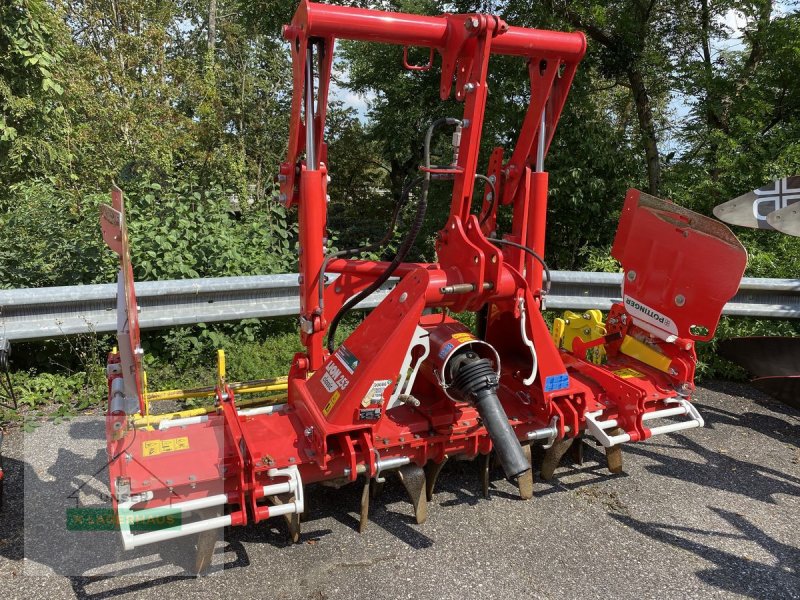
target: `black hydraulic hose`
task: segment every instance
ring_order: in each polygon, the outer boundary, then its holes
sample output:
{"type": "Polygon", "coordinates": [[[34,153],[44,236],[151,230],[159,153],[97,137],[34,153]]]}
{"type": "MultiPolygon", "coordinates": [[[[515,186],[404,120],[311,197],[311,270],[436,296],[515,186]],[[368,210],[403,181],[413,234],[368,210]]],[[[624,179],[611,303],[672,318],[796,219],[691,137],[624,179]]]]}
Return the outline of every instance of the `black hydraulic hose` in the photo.
{"type": "Polygon", "coordinates": [[[496,393],[499,383],[496,373],[488,359],[478,357],[474,352],[466,352],[461,355],[453,358],[451,372],[454,378],[449,388],[457,396],[475,406],[488,433],[506,476],[513,481],[531,469],[531,465],[524,453],[521,446],[496,393]]]}
{"type": "Polygon", "coordinates": [[[541,256],[537,252],[526,246],[508,240],[495,238],[485,238],[489,241],[501,245],[505,245],[516,248],[525,252],[531,256],[541,264],[546,275],[546,279],[544,292],[546,295],[550,291],[552,283],[552,279],[549,267],[541,256]]]}
{"type": "Polygon", "coordinates": [[[491,179],[482,174],[476,173],[475,177],[478,179],[483,180],[486,184],[490,186],[492,197],[488,207],[484,215],[481,216],[479,220],[479,225],[483,226],[490,217],[497,201],[497,195],[495,183],[491,179]]]}
{"type": "MultiPolygon", "coordinates": [[[[397,268],[405,259],[423,225],[427,206],[427,194],[429,182],[429,178],[421,178],[423,186],[417,206],[415,217],[407,234],[389,266],[373,283],[359,293],[352,297],[342,306],[334,317],[330,324],[327,342],[327,347],[331,354],[334,350],[336,331],[341,320],[346,313],[381,287],[392,275],[397,268]]],[[[420,183],[420,178],[416,178],[406,189],[410,190],[415,185],[420,183]]]]}
{"type": "MultiPolygon", "coordinates": [[[[443,125],[461,125],[461,120],[449,117],[445,117],[436,120],[431,124],[426,132],[424,144],[424,168],[422,182],[422,187],[415,217],[409,230],[394,258],[385,271],[371,284],[359,293],[352,297],[342,306],[334,317],[329,328],[327,347],[330,353],[334,352],[335,334],[341,320],[346,313],[381,287],[392,275],[405,258],[412,247],[423,225],[427,206],[427,199],[431,178],[430,145],[433,133],[437,128],[443,125]]],[[[419,180],[415,180],[407,189],[411,189],[419,180]]]]}
{"type": "Polygon", "coordinates": [[[325,257],[318,278],[318,286],[319,292],[318,301],[320,309],[324,309],[324,291],[325,275],[329,262],[334,259],[347,257],[360,253],[373,251],[384,246],[391,240],[394,235],[398,220],[401,212],[407,201],[410,191],[422,180],[421,175],[405,187],[402,191],[400,197],[397,202],[387,232],[380,241],[361,247],[338,251],[325,257]]]}

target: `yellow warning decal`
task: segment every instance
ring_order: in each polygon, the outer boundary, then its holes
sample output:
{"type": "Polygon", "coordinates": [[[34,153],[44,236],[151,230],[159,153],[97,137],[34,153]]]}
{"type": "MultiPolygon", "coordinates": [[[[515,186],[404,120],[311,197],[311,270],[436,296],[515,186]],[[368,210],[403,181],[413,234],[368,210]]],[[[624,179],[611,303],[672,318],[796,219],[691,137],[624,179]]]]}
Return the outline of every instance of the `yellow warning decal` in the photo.
{"type": "Polygon", "coordinates": [[[189,448],[189,441],[188,437],[178,437],[180,438],[175,438],[159,440],[153,440],[142,442],[142,453],[144,457],[148,457],[158,455],[164,453],[190,449],[189,448]]]}
{"type": "Polygon", "coordinates": [[[328,416],[340,398],[340,391],[336,390],[330,397],[328,402],[324,408],[322,412],[324,416],[328,416]]]}
{"type": "Polygon", "coordinates": [[[453,334],[453,338],[459,342],[464,343],[475,340],[475,336],[470,333],[463,332],[453,334]]]}
{"type": "Polygon", "coordinates": [[[616,375],[622,378],[644,378],[645,376],[644,374],[633,369],[629,368],[625,368],[614,371],[616,375]]]}

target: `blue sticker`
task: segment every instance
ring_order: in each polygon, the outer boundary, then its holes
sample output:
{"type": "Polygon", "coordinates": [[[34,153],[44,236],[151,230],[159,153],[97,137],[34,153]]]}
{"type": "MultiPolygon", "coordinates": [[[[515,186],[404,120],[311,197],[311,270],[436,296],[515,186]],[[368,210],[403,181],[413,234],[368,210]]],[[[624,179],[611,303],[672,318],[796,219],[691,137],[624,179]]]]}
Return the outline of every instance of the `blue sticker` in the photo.
{"type": "Polygon", "coordinates": [[[568,374],[564,373],[559,375],[550,376],[546,377],[545,382],[545,390],[546,392],[562,390],[569,387],[569,378],[568,374]]]}
{"type": "Polygon", "coordinates": [[[438,355],[440,359],[444,359],[450,351],[454,348],[454,344],[449,342],[440,350],[440,351],[438,355]]]}

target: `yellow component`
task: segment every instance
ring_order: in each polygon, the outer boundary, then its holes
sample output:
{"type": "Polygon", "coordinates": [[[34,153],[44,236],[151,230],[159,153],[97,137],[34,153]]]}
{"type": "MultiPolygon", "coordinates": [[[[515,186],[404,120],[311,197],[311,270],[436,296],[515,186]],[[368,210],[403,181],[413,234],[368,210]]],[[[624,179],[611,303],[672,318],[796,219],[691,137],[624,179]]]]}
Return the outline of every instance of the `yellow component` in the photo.
{"type": "Polygon", "coordinates": [[[226,379],[226,369],[225,354],[223,349],[217,349],[217,383],[220,388],[224,387],[226,379]]]}
{"type": "Polygon", "coordinates": [[[322,412],[324,416],[328,416],[340,398],[340,393],[337,389],[330,397],[328,402],[324,408],[322,412]]]}
{"type": "Polygon", "coordinates": [[[142,387],[144,410],[144,414],[149,416],[149,401],[147,387],[147,376],[146,371],[142,370],[142,387]]]}
{"type": "MultiPolygon", "coordinates": [[[[240,394],[259,393],[277,391],[286,391],[288,388],[288,377],[279,377],[279,378],[233,383],[229,384],[232,389],[240,394]]],[[[176,389],[153,392],[148,395],[148,400],[152,402],[159,401],[176,400],[194,398],[211,397],[215,395],[216,391],[212,385],[207,387],[187,389],[176,389]]]]}
{"type": "Polygon", "coordinates": [[[142,453],[143,457],[148,457],[158,455],[163,453],[172,452],[189,449],[189,441],[188,437],[173,438],[160,440],[151,440],[142,442],[142,453]]]}
{"type": "Polygon", "coordinates": [[[618,377],[625,378],[644,378],[645,376],[644,374],[634,369],[628,368],[624,368],[613,371],[618,377]]]}
{"type": "MultiPolygon", "coordinates": [[[[552,332],[553,339],[556,344],[571,352],[573,348],[573,339],[579,338],[586,343],[600,338],[606,335],[602,312],[596,309],[592,309],[581,313],[577,313],[570,311],[565,312],[562,319],[555,319],[552,332]]],[[[593,364],[603,364],[606,355],[605,350],[601,345],[588,349],[587,356],[593,364]]]]}
{"type": "Polygon", "coordinates": [[[555,318],[553,324],[551,335],[554,342],[557,348],[561,348],[566,326],[565,320],[560,318],[555,318]]]}
{"type": "Polygon", "coordinates": [[[112,354],[118,354],[118,347],[114,346],[112,349],[112,354]]]}
{"type": "Polygon", "coordinates": [[[650,346],[630,336],[625,336],[619,350],[623,353],[663,372],[668,372],[671,363],[671,359],[650,346]]]}
{"type": "MultiPolygon", "coordinates": [[[[160,423],[161,421],[187,417],[207,415],[216,412],[216,406],[210,406],[146,416],[138,415],[134,417],[133,424],[137,427],[148,427],[160,423]]],[[[238,408],[252,407],[262,405],[274,404],[286,401],[287,397],[284,394],[236,402],[238,408]]]]}

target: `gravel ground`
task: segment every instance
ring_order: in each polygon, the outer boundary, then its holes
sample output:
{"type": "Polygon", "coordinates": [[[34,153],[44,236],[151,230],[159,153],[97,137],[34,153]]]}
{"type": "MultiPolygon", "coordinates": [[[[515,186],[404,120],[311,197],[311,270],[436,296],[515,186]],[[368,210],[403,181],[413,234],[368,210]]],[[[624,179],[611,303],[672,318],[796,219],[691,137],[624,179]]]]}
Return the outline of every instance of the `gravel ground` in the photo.
{"type": "MultiPolygon", "coordinates": [[[[311,509],[299,544],[289,545],[283,522],[232,529],[217,543],[212,574],[202,578],[188,578],[166,552],[159,554],[149,547],[122,555],[117,534],[63,538],[44,521],[55,490],[74,488],[102,457],[102,446],[85,427],[69,434],[42,430],[32,438],[14,430],[3,444],[6,472],[5,506],[0,514],[0,598],[178,598],[199,594],[205,598],[302,598],[307,599],[488,598],[800,598],[800,448],[800,413],[768,399],[745,384],[714,383],[700,389],[695,400],[707,423],[706,427],[625,446],[624,474],[609,475],[602,454],[587,444],[582,467],[564,461],[553,482],[537,482],[534,500],[519,501],[514,488],[495,473],[489,500],[482,499],[476,463],[456,462],[444,467],[426,524],[416,525],[400,484],[390,479],[382,496],[373,502],[367,532],[357,533],[360,486],[310,488],[307,496],[311,509]],[[120,560],[116,568],[127,575],[107,578],[108,565],[120,560]],[[76,556],[91,556],[94,564],[84,565],[76,556]],[[77,572],[83,576],[66,577],[55,572],[77,572]]],[[[81,492],[89,497],[103,493],[91,484],[81,492]]]]}

